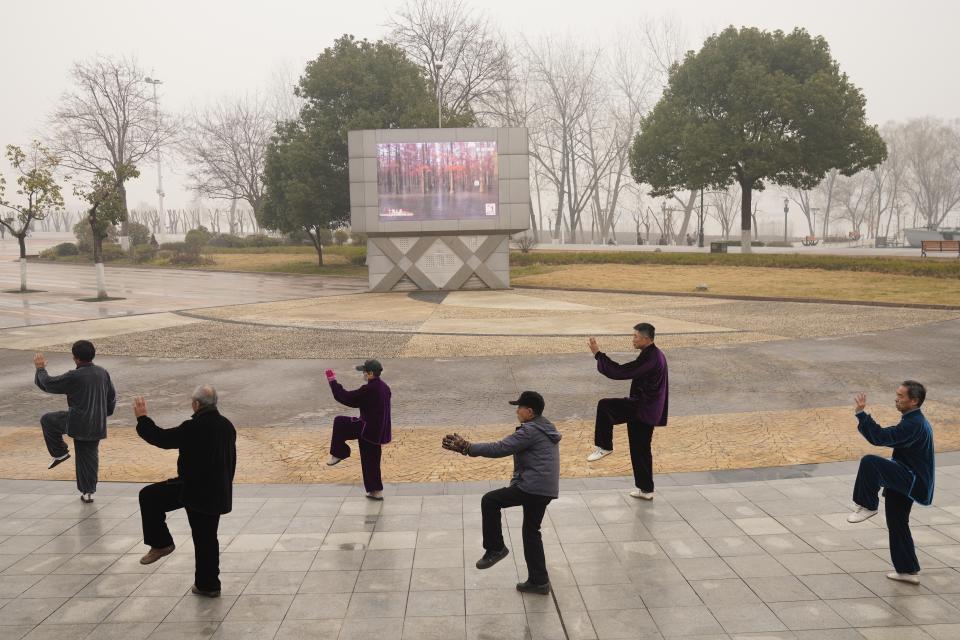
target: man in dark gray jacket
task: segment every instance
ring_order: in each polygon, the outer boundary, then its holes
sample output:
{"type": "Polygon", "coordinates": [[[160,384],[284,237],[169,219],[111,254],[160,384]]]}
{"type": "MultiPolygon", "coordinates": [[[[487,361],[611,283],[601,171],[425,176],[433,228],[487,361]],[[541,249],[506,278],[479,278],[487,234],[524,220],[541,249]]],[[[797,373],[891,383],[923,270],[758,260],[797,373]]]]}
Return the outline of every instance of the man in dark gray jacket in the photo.
{"type": "Polygon", "coordinates": [[[502,533],[501,510],[508,507],[523,506],[522,535],[525,559],[528,569],[528,580],[517,584],[517,591],[547,595],[550,589],[540,529],[547,505],[558,497],[560,462],[558,444],[562,437],[552,423],[542,415],[545,404],[541,394],[531,391],[524,391],[517,400],[509,403],[518,407],[516,412],[520,425],[513,434],[495,443],[470,443],[457,434],[446,435],[442,447],[470,456],[496,458],[514,455],[514,470],[509,486],[486,493],[481,502],[484,555],[476,564],[478,569],[488,569],[508,555],[502,533]]]}
{"type": "Polygon", "coordinates": [[[94,344],[84,339],[72,344],[72,353],[76,368],[59,376],[50,376],[46,370],[46,360],[42,353],[35,353],[35,385],[47,393],[67,395],[68,410],[44,414],[40,419],[46,446],[52,458],[48,470],[70,458],[69,448],[64,441],[64,433],[72,437],[77,455],[76,464],[77,485],[83,502],[93,502],[93,495],[96,491],[98,476],[98,451],[99,441],[107,437],[107,417],[113,414],[116,403],[116,394],[108,372],[92,362],[95,356],[94,344]]]}

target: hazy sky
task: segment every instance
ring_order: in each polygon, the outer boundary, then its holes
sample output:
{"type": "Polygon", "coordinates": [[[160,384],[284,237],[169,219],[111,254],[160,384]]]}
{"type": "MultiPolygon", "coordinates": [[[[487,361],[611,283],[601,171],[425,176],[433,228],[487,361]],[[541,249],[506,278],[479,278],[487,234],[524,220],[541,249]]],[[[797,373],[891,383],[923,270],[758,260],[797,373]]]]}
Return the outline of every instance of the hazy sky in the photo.
{"type": "MultiPolygon", "coordinates": [[[[383,0],[352,0],[335,2],[220,0],[169,0],[165,3],[110,0],[79,2],[72,0],[5,1],[2,10],[3,33],[0,37],[0,144],[25,144],[43,131],[45,120],[66,87],[71,62],[98,54],[135,56],[147,73],[163,80],[160,103],[165,110],[180,112],[226,95],[267,90],[278,70],[285,66],[296,71],[344,32],[372,39],[382,37],[389,12],[400,4],[383,0]]],[[[691,47],[698,48],[703,36],[729,24],[788,30],[800,26],[826,38],[842,68],[867,96],[869,118],[876,123],[926,115],[960,118],[960,88],[955,69],[960,53],[960,3],[947,1],[904,2],[887,0],[868,2],[808,0],[804,2],[685,0],[659,3],[607,0],[572,2],[533,0],[476,0],[471,5],[484,8],[507,35],[570,35],[591,44],[629,36],[630,28],[644,17],[667,15],[681,22],[691,37],[691,47]]],[[[168,162],[163,168],[168,207],[187,207],[192,196],[182,188],[182,168],[168,162]]],[[[143,166],[141,178],[129,187],[131,207],[146,202],[155,205],[156,167],[143,166]]]]}

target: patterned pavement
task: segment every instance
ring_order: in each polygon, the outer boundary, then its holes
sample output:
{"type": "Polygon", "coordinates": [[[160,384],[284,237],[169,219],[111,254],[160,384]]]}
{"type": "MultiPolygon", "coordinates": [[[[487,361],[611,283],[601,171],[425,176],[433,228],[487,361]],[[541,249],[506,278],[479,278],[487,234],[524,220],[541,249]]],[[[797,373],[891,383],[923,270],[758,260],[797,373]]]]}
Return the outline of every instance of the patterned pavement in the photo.
{"type": "Polygon", "coordinates": [[[214,600],[191,595],[193,560],[187,523],[181,511],[170,516],[177,552],[150,566],[139,565],[142,546],[135,484],[104,483],[90,506],[80,503],[71,482],[0,481],[0,638],[108,639],[217,638],[379,640],[643,639],[732,640],[953,640],[960,630],[960,455],[940,456],[935,507],[914,509],[913,528],[922,568],[920,587],[894,583],[883,576],[890,569],[882,514],[858,526],[845,523],[852,483],[849,465],[780,469],[739,483],[736,475],[677,474],[657,477],[657,498],[649,504],[628,497],[629,482],[622,478],[563,480],[560,498],[549,506],[542,530],[553,592],[550,596],[520,595],[513,584],[526,577],[520,544],[520,511],[506,511],[509,557],[488,571],[477,571],[472,565],[481,554],[478,495],[501,482],[388,485],[384,503],[368,502],[355,487],[317,484],[237,486],[233,513],[223,517],[220,532],[223,596],[214,600]]]}

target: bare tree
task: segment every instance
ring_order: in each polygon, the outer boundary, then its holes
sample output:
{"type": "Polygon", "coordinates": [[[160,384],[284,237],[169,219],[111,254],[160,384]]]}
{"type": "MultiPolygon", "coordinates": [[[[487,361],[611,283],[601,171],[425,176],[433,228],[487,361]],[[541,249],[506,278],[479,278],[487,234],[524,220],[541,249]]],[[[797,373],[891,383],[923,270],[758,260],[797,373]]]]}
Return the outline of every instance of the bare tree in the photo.
{"type": "Polygon", "coordinates": [[[406,52],[407,56],[425,70],[445,111],[452,116],[472,113],[482,118],[496,99],[509,70],[507,46],[487,16],[471,10],[464,0],[407,0],[399,11],[389,21],[390,32],[388,40],[406,52]]]}
{"type": "Polygon", "coordinates": [[[741,193],[739,184],[733,183],[727,190],[708,192],[710,203],[707,215],[717,221],[721,228],[722,238],[729,241],[731,232],[740,215],[741,203],[741,193]]]}
{"type": "Polygon", "coordinates": [[[905,186],[917,210],[923,218],[927,228],[936,229],[942,224],[948,214],[960,201],[960,128],[956,122],[948,123],[932,118],[924,118],[907,122],[903,129],[905,159],[908,177],[905,186]]]}
{"type": "Polygon", "coordinates": [[[826,176],[816,188],[818,194],[822,205],[823,217],[822,237],[826,240],[829,236],[829,232],[833,208],[836,202],[836,189],[840,175],[839,170],[833,169],[826,176]]]}
{"type": "Polygon", "coordinates": [[[850,177],[840,176],[836,188],[836,197],[842,207],[837,214],[837,219],[848,221],[856,238],[862,236],[864,231],[863,227],[871,215],[871,204],[876,192],[876,183],[871,171],[862,171],[850,177]]]}
{"type": "Polygon", "coordinates": [[[143,82],[144,74],[134,59],[102,57],[76,62],[71,73],[74,87],[62,96],[60,104],[52,115],[50,148],[59,156],[63,167],[92,175],[102,171],[111,172],[118,181],[122,220],[126,219],[127,210],[125,176],[129,176],[130,169],[157,152],[160,146],[172,138],[177,126],[167,115],[157,109],[148,85],[143,82]]]}
{"type": "Polygon", "coordinates": [[[275,65],[270,77],[267,94],[269,103],[269,110],[277,121],[284,121],[295,120],[299,115],[302,108],[307,102],[295,92],[298,82],[298,70],[288,61],[284,61],[275,65]]]}
{"type": "Polygon", "coordinates": [[[264,169],[266,149],[275,125],[275,119],[264,100],[257,96],[248,96],[222,101],[194,114],[190,119],[179,147],[180,151],[191,167],[188,174],[191,188],[205,198],[232,202],[229,224],[233,234],[235,226],[235,202],[240,199],[248,203],[255,212],[259,211],[264,195],[264,186],[261,178],[264,169]]]}

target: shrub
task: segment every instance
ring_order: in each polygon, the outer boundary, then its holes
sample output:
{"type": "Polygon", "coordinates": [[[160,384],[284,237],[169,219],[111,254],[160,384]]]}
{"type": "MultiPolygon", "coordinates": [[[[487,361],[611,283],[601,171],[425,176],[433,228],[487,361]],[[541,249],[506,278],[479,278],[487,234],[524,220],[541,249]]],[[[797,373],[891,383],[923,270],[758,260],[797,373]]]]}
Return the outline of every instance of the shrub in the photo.
{"type": "Polygon", "coordinates": [[[320,242],[322,246],[327,246],[331,244],[333,240],[333,236],[331,230],[325,228],[320,230],[320,242]]]}
{"type": "Polygon", "coordinates": [[[128,235],[131,247],[142,245],[149,245],[152,235],[148,227],[140,223],[134,222],[128,222],[127,225],[128,235]]]}
{"type": "Polygon", "coordinates": [[[366,266],[366,252],[356,255],[350,256],[349,261],[351,265],[360,266],[366,266]]]}
{"type": "Polygon", "coordinates": [[[298,229],[287,234],[284,240],[285,244],[294,246],[307,245],[313,245],[311,238],[304,229],[298,229]]]}
{"type": "Polygon", "coordinates": [[[191,266],[199,265],[205,263],[197,245],[185,242],[163,243],[157,255],[160,259],[172,265],[191,266]]]}
{"type": "Polygon", "coordinates": [[[244,238],[234,234],[218,234],[213,235],[207,242],[207,246],[230,248],[237,248],[246,246],[245,240],[244,238]]]}
{"type": "Polygon", "coordinates": [[[104,262],[107,262],[120,259],[126,256],[118,243],[103,241],[101,248],[101,255],[104,262]]]}
{"type": "MultiPolygon", "coordinates": [[[[73,232],[77,240],[77,245],[80,253],[93,253],[93,236],[91,227],[87,218],[85,217],[73,226],[73,232]]],[[[117,237],[117,229],[111,224],[107,229],[107,234],[104,242],[115,242],[117,237]]]]}
{"type": "Polygon", "coordinates": [[[130,254],[135,263],[141,264],[151,261],[157,254],[157,249],[149,244],[139,244],[131,247],[130,254]]]}
{"type": "Polygon", "coordinates": [[[367,234],[359,232],[351,232],[351,244],[359,246],[366,246],[367,241],[368,237],[367,234]]]}
{"type": "Polygon", "coordinates": [[[535,238],[525,233],[516,239],[515,243],[522,253],[529,253],[532,248],[537,244],[535,238]]]}
{"type": "Polygon", "coordinates": [[[347,231],[341,228],[333,232],[333,240],[339,247],[345,244],[349,238],[349,235],[347,231]]]}
{"type": "Polygon", "coordinates": [[[202,225],[198,227],[190,230],[186,233],[184,242],[189,245],[195,247],[198,254],[202,247],[206,245],[213,235],[202,225]]]}
{"type": "Polygon", "coordinates": [[[266,247],[279,246],[283,244],[283,239],[273,237],[263,234],[255,234],[245,237],[243,246],[250,247],[266,247]]]}
{"type": "Polygon", "coordinates": [[[80,253],[76,244],[68,242],[61,243],[47,250],[57,257],[74,256],[80,253]]]}

